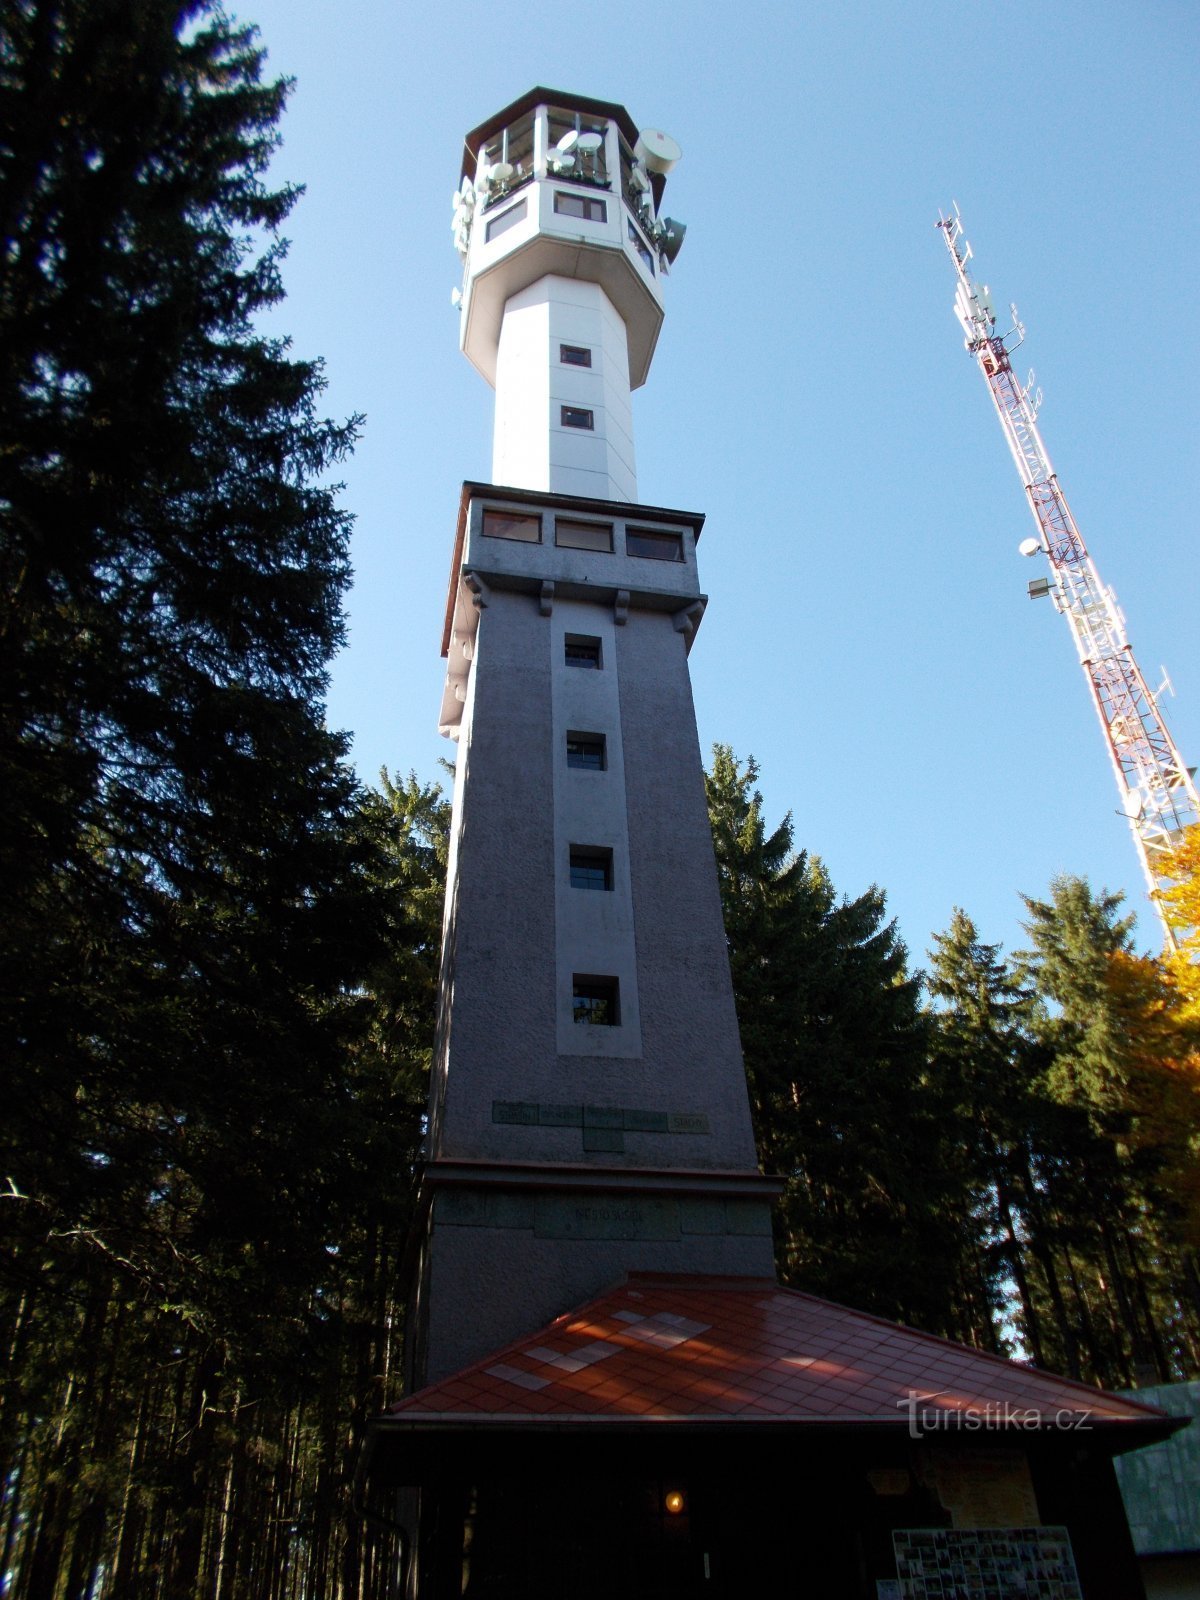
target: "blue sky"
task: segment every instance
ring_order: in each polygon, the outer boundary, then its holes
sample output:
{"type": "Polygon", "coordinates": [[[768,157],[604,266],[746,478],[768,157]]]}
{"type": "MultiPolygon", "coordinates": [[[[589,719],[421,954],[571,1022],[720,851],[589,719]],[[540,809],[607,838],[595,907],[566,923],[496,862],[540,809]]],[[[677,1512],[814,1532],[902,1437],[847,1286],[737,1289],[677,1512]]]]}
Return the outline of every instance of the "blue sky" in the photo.
{"type": "Polygon", "coordinates": [[[1198,587],[1195,315],[1198,15],[1193,3],[754,4],[459,5],[439,11],[367,0],[244,0],[235,14],[260,26],[274,72],[297,78],[274,176],[308,186],[288,225],[287,301],[276,321],[302,355],[326,358],[329,414],[368,413],[364,440],[345,473],[345,503],[357,515],[349,646],[334,666],[329,718],[353,734],[357,766],[438,776],[439,631],[460,481],[490,476],[492,393],[458,353],[449,211],[463,133],[537,83],[613,100],[682,143],[665,210],[688,224],[650,382],[634,398],[640,498],[707,513],[699,566],[710,605],[691,657],[702,748],[719,739],[758,759],[769,818],[793,811],[797,843],[823,857],[840,893],[881,884],[915,962],[961,904],[988,940],[1021,944],[1019,891],[1042,896],[1057,871],[1128,892],[1147,947],[1158,935],[1066,622],[1024,590],[1043,567],[1016,554],[1034,528],[981,376],[963,351],[937,213],[955,199],[998,307],[1016,300],[1029,334],[1016,366],[1037,368],[1045,443],[1102,575],[1115,589],[1151,684],[1165,662],[1178,695],[1164,709],[1187,760],[1200,758],[1200,677],[1195,648],[1198,587]]]}

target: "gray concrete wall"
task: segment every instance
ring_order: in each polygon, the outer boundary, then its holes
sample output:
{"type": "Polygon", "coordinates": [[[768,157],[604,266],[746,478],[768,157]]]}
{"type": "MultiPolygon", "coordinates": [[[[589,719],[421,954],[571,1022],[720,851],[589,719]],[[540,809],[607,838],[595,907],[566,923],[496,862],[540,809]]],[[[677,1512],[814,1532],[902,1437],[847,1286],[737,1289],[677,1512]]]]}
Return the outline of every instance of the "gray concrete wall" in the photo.
{"type": "Polygon", "coordinates": [[[648,1070],[677,1102],[686,1099],[709,1116],[722,1165],[754,1167],[756,1158],[719,895],[684,639],[664,613],[631,614],[617,641],[625,764],[631,878],[633,883],[644,1054],[648,1070]]]}
{"type": "Polygon", "coordinates": [[[688,610],[698,598],[694,542],[684,531],[685,560],[670,563],[625,554],[623,520],[613,506],[614,552],[557,548],[552,510],[543,510],[541,543],[483,537],[479,530],[483,493],[471,508],[465,568],[478,625],[469,645],[458,756],[430,1146],[433,1161],[587,1167],[628,1173],[629,1188],[610,1193],[512,1192],[501,1170],[477,1188],[436,1190],[416,1338],[428,1352],[427,1378],[437,1377],[550,1319],[634,1270],[772,1275],[769,1207],[763,1200],[727,1199],[717,1179],[708,1193],[664,1196],[636,1172],[756,1172],[756,1159],[727,958],[687,663],[688,610]],[[602,1027],[573,1020],[572,983],[577,973],[619,982],[620,1024],[602,1027]],[[570,882],[571,846],[612,852],[611,888],[582,890],[570,882]],[[605,770],[583,770],[566,763],[568,733],[604,735],[605,770]],[[599,641],[599,669],[567,665],[568,636],[599,641]]]}
{"type": "Polygon", "coordinates": [[[460,746],[443,998],[443,1029],[435,1081],[434,1155],[459,1158],[561,1162],[596,1156],[617,1165],[753,1169],[755,1154],[715,874],[683,635],[666,612],[633,611],[617,626],[611,606],[561,601],[544,617],[533,595],[491,590],[481,617],[460,746]],[[584,1026],[572,1020],[572,981],[575,974],[613,976],[620,985],[620,1025],[584,1026]],[[613,888],[599,893],[570,886],[571,845],[612,849],[613,888]],[[598,1107],[628,1112],[608,1139],[570,1119],[509,1114],[511,1106],[598,1107]],[[568,767],[565,742],[570,731],[597,732],[606,738],[607,770],[595,772],[568,767]],[[598,672],[565,665],[567,635],[599,638],[604,663],[598,672]]]}
{"type": "Polygon", "coordinates": [[[631,1270],[774,1277],[769,1207],[761,1202],[663,1196],[572,1194],[534,1195],[457,1192],[439,1197],[435,1205],[430,1273],[425,1286],[429,1361],[422,1381],[434,1382],[537,1329],[617,1283],[631,1270]]]}

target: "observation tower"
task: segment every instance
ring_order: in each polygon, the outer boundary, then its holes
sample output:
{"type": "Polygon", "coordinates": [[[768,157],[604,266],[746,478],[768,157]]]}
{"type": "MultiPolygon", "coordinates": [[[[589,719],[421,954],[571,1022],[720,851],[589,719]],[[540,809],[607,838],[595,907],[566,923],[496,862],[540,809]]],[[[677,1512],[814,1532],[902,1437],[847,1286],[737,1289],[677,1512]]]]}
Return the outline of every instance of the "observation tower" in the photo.
{"type": "Polygon", "coordinates": [[[630,1269],[772,1276],[769,1202],[781,1186],[758,1172],[734,1006],[686,657],[706,606],[696,567],[701,515],[638,503],[630,392],[646,380],[663,318],[663,287],[685,231],[661,212],[667,176],[681,152],[666,133],[638,129],[619,105],[537,88],[467,135],[452,227],[463,261],[460,348],[496,392],[492,483],[462,486],[443,637],[447,669],[440,728],[458,744],[437,1043],[432,1080],[412,1380],[433,1381],[606,1287],[630,1269]]]}
{"type": "Polygon", "coordinates": [[[1173,1430],[1163,1413],[782,1287],[775,1281],[769,1207],[783,1185],[757,1168],[686,659],[705,609],[695,561],[702,516],[637,501],[630,391],[646,379],[662,319],[663,284],[684,234],[661,210],[677,145],[603,102],[537,88],[467,136],[453,227],[466,266],[460,300],[462,350],[496,390],[494,482],[462,486],[442,645],[448,665],[440,725],[458,744],[436,1042],[406,1341],[407,1395],[370,1423],[355,1497],[406,1600],[618,1596],[631,1600],[730,1600],[748,1594],[930,1594],[996,1595],[1050,1593],[1064,1600],[1128,1600],[1139,1585],[1110,1455],[1173,1430]],[[956,1452],[960,1434],[1004,1410],[989,1451],[956,1452]],[[1022,1423],[1029,1415],[1056,1419],[1035,1436],[1022,1423]]]}

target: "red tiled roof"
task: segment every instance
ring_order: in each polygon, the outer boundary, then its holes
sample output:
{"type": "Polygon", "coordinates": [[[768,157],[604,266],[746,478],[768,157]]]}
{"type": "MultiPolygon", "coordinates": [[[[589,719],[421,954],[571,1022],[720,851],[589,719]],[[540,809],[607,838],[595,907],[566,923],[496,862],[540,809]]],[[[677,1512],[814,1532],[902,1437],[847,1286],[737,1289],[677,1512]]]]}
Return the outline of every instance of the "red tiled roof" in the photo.
{"type": "Polygon", "coordinates": [[[1167,1416],[1160,1410],[760,1280],[630,1274],[627,1282],[465,1369],[406,1398],[379,1419],[382,1426],[681,1422],[908,1427],[910,1402],[937,1412],[974,1412],[993,1419],[1036,1413],[1046,1426],[1063,1426],[1086,1413],[1089,1426],[1136,1425],[1166,1432],[1167,1416]]]}

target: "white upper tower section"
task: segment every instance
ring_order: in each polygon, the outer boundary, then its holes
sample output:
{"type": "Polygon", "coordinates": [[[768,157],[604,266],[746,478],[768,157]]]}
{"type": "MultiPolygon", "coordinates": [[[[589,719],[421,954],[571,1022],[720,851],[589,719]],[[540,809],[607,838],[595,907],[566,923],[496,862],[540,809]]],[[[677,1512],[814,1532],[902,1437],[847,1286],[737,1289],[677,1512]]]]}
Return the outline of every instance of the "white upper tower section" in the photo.
{"type": "Polygon", "coordinates": [[[678,145],[656,129],[639,134],[624,107],[539,87],[466,136],[462,184],[454,195],[454,239],[464,259],[460,338],[463,351],[496,391],[492,481],[506,486],[630,503],[637,498],[630,392],[645,381],[663,317],[661,282],[682,241],[683,226],[659,215],[666,174],[679,158],[678,145]]]}

